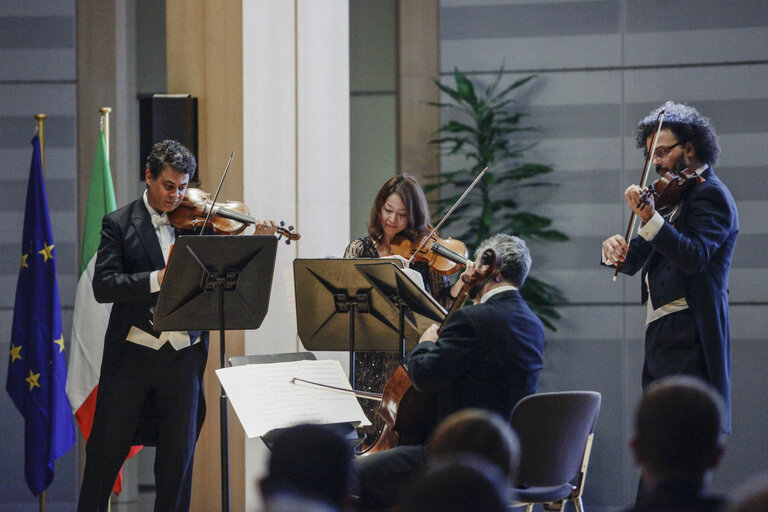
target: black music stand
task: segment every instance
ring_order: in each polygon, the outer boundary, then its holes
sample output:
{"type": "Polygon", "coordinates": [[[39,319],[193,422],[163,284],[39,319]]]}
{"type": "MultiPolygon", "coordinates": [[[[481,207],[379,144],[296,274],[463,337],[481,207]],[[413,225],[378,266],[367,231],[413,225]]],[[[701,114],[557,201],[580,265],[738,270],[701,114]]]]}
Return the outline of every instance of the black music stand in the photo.
{"type": "MultiPolygon", "coordinates": [[[[276,254],[277,238],[273,236],[182,236],[177,239],[169,261],[154,314],[154,328],[159,331],[220,330],[220,368],[226,367],[226,352],[225,329],[255,329],[260,326],[268,310],[276,254]]],[[[227,398],[221,387],[220,407],[222,512],[229,512],[229,492],[228,421],[227,398]]]]}
{"type": "Polygon", "coordinates": [[[414,325],[406,324],[401,337],[398,316],[384,296],[372,286],[354,266],[372,259],[295,259],[294,264],[294,277],[296,296],[297,329],[299,337],[307,351],[337,351],[350,350],[349,366],[350,383],[354,386],[354,359],[356,351],[398,351],[404,337],[414,343],[418,341],[419,335],[414,325]]]}
{"type": "MultiPolygon", "coordinates": [[[[441,324],[448,312],[425,290],[414,282],[409,276],[405,274],[404,269],[390,262],[358,263],[355,267],[371,285],[383,295],[399,316],[400,333],[404,332],[406,318],[419,334],[423,332],[433,323],[441,324]]],[[[400,353],[403,360],[407,349],[412,349],[415,343],[407,347],[405,338],[401,333],[400,353]]]]}

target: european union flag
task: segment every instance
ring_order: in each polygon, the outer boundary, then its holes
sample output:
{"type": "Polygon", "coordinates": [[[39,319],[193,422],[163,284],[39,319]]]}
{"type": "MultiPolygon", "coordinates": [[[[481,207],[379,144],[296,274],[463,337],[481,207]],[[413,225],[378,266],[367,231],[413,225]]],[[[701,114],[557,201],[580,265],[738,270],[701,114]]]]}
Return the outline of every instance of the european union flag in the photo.
{"type": "Polygon", "coordinates": [[[6,387],[14,403],[25,419],[25,478],[30,489],[36,497],[53,481],[55,460],[68,451],[74,443],[73,417],[65,391],[66,379],[66,357],[62,333],[61,310],[56,276],[55,251],[42,172],[40,141],[37,135],[32,138],[33,153],[26,202],[20,267],[15,300],[12,330],[9,369],[6,387]]]}

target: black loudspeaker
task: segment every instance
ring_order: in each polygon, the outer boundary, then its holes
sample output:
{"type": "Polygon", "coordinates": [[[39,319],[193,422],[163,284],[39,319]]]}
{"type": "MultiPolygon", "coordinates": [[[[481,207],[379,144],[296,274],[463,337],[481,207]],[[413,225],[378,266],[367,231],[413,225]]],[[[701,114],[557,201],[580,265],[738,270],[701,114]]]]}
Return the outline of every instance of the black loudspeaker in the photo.
{"type": "MultiPolygon", "coordinates": [[[[198,104],[197,99],[187,94],[156,94],[151,96],[140,97],[140,182],[145,180],[146,161],[154,144],[169,139],[178,141],[190,150],[198,160],[198,104]]],[[[190,176],[190,183],[197,182],[197,169],[194,176],[190,176]]]]}

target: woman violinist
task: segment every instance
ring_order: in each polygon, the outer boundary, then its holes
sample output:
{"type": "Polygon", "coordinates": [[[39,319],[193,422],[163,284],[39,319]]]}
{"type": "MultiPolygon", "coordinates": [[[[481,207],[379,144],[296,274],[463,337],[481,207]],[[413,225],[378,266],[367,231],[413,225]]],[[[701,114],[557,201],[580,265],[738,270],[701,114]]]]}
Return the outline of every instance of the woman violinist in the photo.
{"type": "MultiPolygon", "coordinates": [[[[393,241],[398,237],[404,237],[408,240],[415,241],[428,234],[430,219],[426,198],[421,187],[414,177],[404,174],[389,179],[378,192],[375,198],[368,223],[368,235],[352,241],[347,247],[344,253],[344,258],[379,258],[388,257],[404,259],[393,252],[393,241]]],[[[357,354],[355,361],[355,390],[380,393],[388,379],[400,363],[399,355],[395,352],[362,352],[357,354]]],[[[411,267],[422,275],[426,291],[447,308],[462,289],[459,281],[452,288],[448,277],[430,268],[426,262],[416,260],[411,267]]],[[[375,425],[370,433],[375,433],[380,425],[375,413],[378,404],[369,400],[361,400],[361,404],[367,415],[375,425]]]]}

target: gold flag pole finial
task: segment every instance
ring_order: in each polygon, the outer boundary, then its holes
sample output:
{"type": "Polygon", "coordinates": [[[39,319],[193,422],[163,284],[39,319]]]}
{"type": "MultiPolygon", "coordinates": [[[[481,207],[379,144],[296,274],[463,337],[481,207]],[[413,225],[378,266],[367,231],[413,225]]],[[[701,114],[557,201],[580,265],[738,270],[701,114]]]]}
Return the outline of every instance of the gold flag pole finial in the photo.
{"type": "Polygon", "coordinates": [[[109,160],[109,113],[113,110],[109,107],[101,107],[99,110],[101,114],[100,121],[100,130],[104,133],[105,145],[105,153],[108,162],[109,160]]]}
{"type": "Polygon", "coordinates": [[[36,128],[39,138],[40,142],[41,154],[41,167],[44,173],[45,170],[44,137],[44,122],[46,118],[46,114],[36,114],[35,118],[37,122],[37,126],[36,128]]]}

